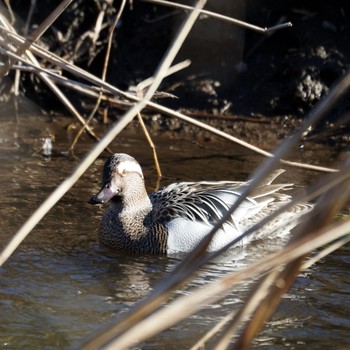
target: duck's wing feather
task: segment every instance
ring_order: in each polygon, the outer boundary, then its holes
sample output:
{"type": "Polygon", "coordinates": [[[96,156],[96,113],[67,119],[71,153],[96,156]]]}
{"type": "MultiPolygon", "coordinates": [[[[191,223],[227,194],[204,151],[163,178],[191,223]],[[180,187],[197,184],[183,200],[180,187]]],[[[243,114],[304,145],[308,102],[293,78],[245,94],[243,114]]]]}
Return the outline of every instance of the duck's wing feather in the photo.
{"type": "Polygon", "coordinates": [[[196,183],[190,182],[184,182],[170,185],[157,192],[150,195],[154,210],[154,214],[158,216],[157,219],[161,221],[169,221],[174,218],[181,217],[193,221],[210,222],[216,220],[222,216],[222,212],[228,209],[228,202],[220,197],[220,192],[227,191],[230,198],[238,197],[240,193],[234,193],[233,188],[239,186],[238,183],[218,182],[200,182],[196,183]],[[227,185],[231,185],[231,191],[226,190],[227,185]]]}
{"type": "MultiPolygon", "coordinates": [[[[184,182],[170,185],[150,195],[150,198],[154,208],[153,212],[155,216],[154,219],[161,222],[167,222],[175,218],[181,217],[193,221],[198,221],[209,224],[212,224],[221,218],[228,209],[234,204],[248,184],[245,182],[223,181],[217,182],[184,182]]],[[[231,218],[230,223],[236,225],[235,221],[245,216],[253,215],[263,207],[278,197],[277,191],[290,187],[290,184],[284,185],[272,185],[269,183],[265,183],[260,186],[248,197],[242,202],[231,218]]],[[[290,196],[284,195],[287,199],[290,196]]]]}

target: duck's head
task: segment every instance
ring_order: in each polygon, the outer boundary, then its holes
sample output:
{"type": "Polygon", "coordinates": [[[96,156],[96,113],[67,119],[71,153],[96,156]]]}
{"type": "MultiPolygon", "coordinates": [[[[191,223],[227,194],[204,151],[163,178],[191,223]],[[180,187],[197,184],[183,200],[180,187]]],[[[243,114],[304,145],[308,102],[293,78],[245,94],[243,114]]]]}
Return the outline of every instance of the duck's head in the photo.
{"type": "Polygon", "coordinates": [[[137,161],[132,157],[126,154],[120,153],[116,153],[107,160],[105,164],[103,169],[102,180],[102,186],[99,192],[90,199],[89,202],[91,204],[102,204],[107,202],[114,197],[123,195],[123,191],[128,182],[127,179],[135,175],[143,180],[143,175],[141,167],[137,161]]]}

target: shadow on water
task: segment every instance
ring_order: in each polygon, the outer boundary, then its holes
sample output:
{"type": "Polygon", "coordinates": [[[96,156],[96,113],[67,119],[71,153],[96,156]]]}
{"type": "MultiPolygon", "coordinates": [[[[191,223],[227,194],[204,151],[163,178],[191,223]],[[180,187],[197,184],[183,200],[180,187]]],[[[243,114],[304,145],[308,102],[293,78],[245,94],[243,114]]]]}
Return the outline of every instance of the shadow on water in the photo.
{"type": "MultiPolygon", "coordinates": [[[[0,347],[11,349],[38,349],[77,348],[85,338],[128,311],[131,306],[148,294],[161,279],[180,261],[181,257],[131,257],[105,251],[97,245],[96,232],[103,209],[88,206],[87,199],[98,189],[103,159],[99,159],[74,187],[42,221],[1,269],[0,310],[0,347]]],[[[71,139],[71,120],[63,117],[33,116],[23,115],[17,118],[5,113],[0,122],[0,155],[2,167],[0,194],[2,199],[0,245],[4,246],[20,226],[51,192],[71,171],[94,142],[86,136],[77,144],[76,159],[67,153],[71,139]],[[54,139],[52,155],[44,155],[43,145],[48,138],[54,139]]],[[[349,246],[336,252],[300,276],[280,307],[278,312],[255,343],[254,348],[282,349],[323,348],[349,345],[350,311],[349,246]]],[[[162,185],[174,181],[231,179],[244,180],[262,159],[237,146],[217,140],[197,145],[189,138],[171,138],[159,135],[154,138],[165,178],[162,185]]],[[[172,349],[187,348],[192,344],[228,311],[240,304],[245,289],[231,294],[223,303],[209,306],[197,315],[150,340],[144,345],[143,349],[172,349]]],[[[113,144],[112,149],[132,154],[142,163],[150,190],[154,187],[155,174],[151,153],[135,125],[121,134],[113,144]]],[[[189,287],[202,285],[229,270],[241,268],[264,252],[278,248],[278,242],[269,242],[262,245],[249,248],[239,259],[209,264],[189,287]]],[[[311,173],[289,168],[284,179],[302,185],[312,181],[311,173]]],[[[326,149],[326,156],[329,160],[331,151],[326,149]]],[[[189,293],[188,288],[177,293],[189,293]]]]}

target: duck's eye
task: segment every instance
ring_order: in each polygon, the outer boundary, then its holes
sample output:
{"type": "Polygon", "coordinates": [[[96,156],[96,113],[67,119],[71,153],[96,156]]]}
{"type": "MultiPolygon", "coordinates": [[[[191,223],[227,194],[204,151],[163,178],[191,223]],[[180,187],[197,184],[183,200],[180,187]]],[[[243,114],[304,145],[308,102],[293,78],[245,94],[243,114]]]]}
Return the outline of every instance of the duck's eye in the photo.
{"type": "Polygon", "coordinates": [[[121,174],[124,175],[128,172],[127,171],[124,167],[124,169],[122,169],[121,174]]]}

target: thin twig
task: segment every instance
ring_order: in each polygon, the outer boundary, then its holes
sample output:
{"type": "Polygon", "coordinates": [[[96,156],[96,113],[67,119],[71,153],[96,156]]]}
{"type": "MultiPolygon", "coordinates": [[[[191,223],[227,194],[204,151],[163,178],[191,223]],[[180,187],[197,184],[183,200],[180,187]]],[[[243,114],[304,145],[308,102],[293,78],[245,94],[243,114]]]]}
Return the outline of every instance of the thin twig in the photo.
{"type": "Polygon", "coordinates": [[[334,242],[328,246],[319,251],[317,254],[305,261],[303,263],[300,268],[301,272],[302,271],[306,270],[328,255],[345,245],[350,242],[350,235],[347,235],[339,240],[334,242]]]}
{"type": "MultiPolygon", "coordinates": [[[[38,40],[59,16],[60,16],[73,0],[63,0],[58,6],[42,23],[29,37],[29,41],[34,42],[38,40]]],[[[13,62],[7,61],[4,66],[0,70],[0,78],[4,77],[8,72],[13,62]]],[[[20,56],[27,50],[29,46],[25,43],[17,49],[16,54],[20,56]]]]}
{"type": "Polygon", "coordinates": [[[114,32],[117,25],[124,10],[126,2],[126,0],[122,0],[119,10],[114,20],[110,26],[109,31],[106,53],[104,63],[102,76],[102,80],[105,81],[107,72],[109,59],[112,45],[113,37],[114,32]]]}
{"type": "Polygon", "coordinates": [[[25,24],[24,29],[23,31],[26,36],[28,34],[30,25],[34,11],[36,4],[36,0],[30,0],[30,9],[29,9],[25,24]]]}
{"type": "Polygon", "coordinates": [[[217,342],[212,348],[216,350],[227,349],[232,337],[237,331],[240,326],[247,320],[254,310],[257,304],[261,302],[268,296],[269,288],[280,272],[279,268],[271,269],[266,275],[262,276],[257,286],[251,291],[249,296],[246,299],[241,308],[229,322],[227,322],[227,326],[223,333],[220,337],[217,342]]]}
{"type": "MultiPolygon", "coordinates": [[[[213,12],[202,9],[201,13],[220,20],[226,21],[245,28],[250,29],[257,32],[264,33],[270,32],[290,27],[292,26],[291,22],[276,25],[272,27],[266,28],[259,27],[240,20],[213,12]]],[[[178,3],[162,0],[142,0],[140,1],[155,3],[160,4],[166,6],[178,8],[188,10],[193,10],[192,6],[185,5],[178,3]]]]}
{"type": "MultiPolygon", "coordinates": [[[[84,119],[69,100],[63,93],[46,74],[39,72],[38,75],[57,97],[76,118],[83,124],[86,124],[84,119]]],[[[33,67],[41,67],[35,56],[29,51],[27,51],[26,54],[31,62],[33,67]]],[[[5,51],[7,55],[21,62],[26,61],[10,51],[3,49],[0,46],[0,50],[5,51]]],[[[13,28],[5,21],[4,21],[2,16],[0,13],[0,24],[5,25],[8,32],[15,32],[13,28]]],[[[86,126],[86,129],[91,136],[98,140],[99,139],[91,129],[89,126],[86,126]]],[[[4,29],[1,27],[0,25],[0,29],[4,29]]],[[[8,64],[11,65],[11,63],[8,64]]]]}
{"type": "MultiPolygon", "coordinates": [[[[260,294],[262,288],[265,293],[264,286],[259,286],[246,301],[246,303],[250,304],[254,312],[248,321],[239,337],[235,343],[231,348],[233,350],[248,350],[255,335],[260,331],[263,326],[265,321],[271,317],[280,303],[280,301],[284,294],[289,290],[297,275],[301,264],[304,258],[302,255],[297,258],[287,262],[286,266],[278,274],[274,276],[274,279],[269,287],[266,297],[257,302],[256,298],[256,294],[260,294]]],[[[226,347],[229,343],[229,340],[237,334],[231,331],[237,332],[239,325],[234,323],[227,328],[224,337],[226,334],[226,347]]],[[[251,312],[247,312],[246,317],[251,314],[251,312]]],[[[221,349],[218,346],[216,350],[221,349]]],[[[221,345],[225,346],[225,343],[221,345]]],[[[222,350],[225,347],[221,347],[222,350]]]]}
{"type": "MultiPolygon", "coordinates": [[[[141,92],[142,94],[144,89],[145,90],[153,81],[153,77],[150,77],[137,84],[137,86],[135,87],[130,87],[129,90],[133,91],[133,89],[136,93],[139,97],[141,92]]],[[[186,68],[191,64],[191,60],[184,60],[172,66],[167,73],[167,77],[177,72],[186,68]]]]}
{"type": "Polygon", "coordinates": [[[233,317],[237,314],[238,310],[233,310],[227,314],[213,327],[198,340],[190,349],[191,350],[201,350],[205,349],[205,343],[209,340],[223,328],[233,317]]]}
{"type": "Polygon", "coordinates": [[[160,167],[157,155],[156,148],[150,135],[145,125],[141,115],[140,113],[137,113],[138,120],[140,124],[146,138],[151,148],[155,165],[157,171],[158,179],[157,183],[159,188],[159,183],[160,179],[162,176],[160,167]]]}
{"type": "MultiPolygon", "coordinates": [[[[111,49],[113,37],[114,29],[115,29],[124,9],[127,0],[123,0],[118,12],[113,22],[110,27],[108,39],[108,43],[105,57],[102,75],[101,79],[105,82],[107,72],[111,49]]],[[[89,117],[86,122],[80,130],[73,141],[70,147],[70,151],[73,151],[75,145],[88,124],[89,124],[97,111],[100,105],[102,98],[102,91],[100,91],[97,100],[93,109],[89,117]]],[[[107,151],[112,154],[114,153],[107,147],[107,151]]]]}

